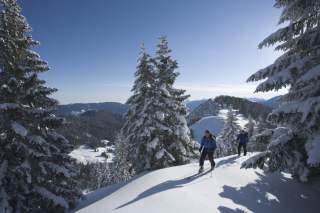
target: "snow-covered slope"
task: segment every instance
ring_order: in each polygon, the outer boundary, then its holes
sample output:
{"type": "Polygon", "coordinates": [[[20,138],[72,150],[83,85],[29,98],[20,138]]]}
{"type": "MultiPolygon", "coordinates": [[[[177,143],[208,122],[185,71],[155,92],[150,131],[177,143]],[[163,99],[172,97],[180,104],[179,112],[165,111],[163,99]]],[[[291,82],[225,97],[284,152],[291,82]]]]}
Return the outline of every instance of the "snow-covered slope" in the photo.
{"type": "MultiPolygon", "coordinates": [[[[223,110],[219,110],[219,112],[217,116],[210,116],[204,117],[189,127],[192,129],[194,139],[199,142],[203,136],[206,129],[210,130],[210,131],[216,135],[218,135],[222,130],[224,126],[225,121],[227,117],[227,114],[228,110],[226,109],[221,109],[223,110]]],[[[243,128],[248,122],[249,121],[240,114],[237,114],[238,124],[243,128]]]]}
{"type": "Polygon", "coordinates": [[[214,116],[218,115],[218,114],[220,107],[218,104],[211,99],[209,99],[202,103],[188,114],[187,118],[188,124],[193,124],[197,121],[204,117],[210,116],[214,116]]]}
{"type": "MultiPolygon", "coordinates": [[[[260,170],[240,170],[240,165],[247,157],[241,157],[231,156],[216,160],[217,166],[215,170],[211,173],[205,173],[199,176],[193,176],[198,169],[197,163],[163,169],[143,174],[129,182],[125,184],[114,185],[106,188],[101,189],[86,195],[87,199],[81,202],[76,212],[83,213],[104,213],[109,212],[128,213],[175,213],[179,212],[188,213],[242,213],[246,212],[265,213],[290,213],[299,213],[303,212],[314,213],[318,212],[318,206],[320,189],[314,185],[309,185],[296,182],[285,174],[267,174],[260,170]]],[[[208,164],[204,165],[208,168],[208,164]]]]}
{"type": "Polygon", "coordinates": [[[223,117],[218,116],[208,116],[201,119],[191,126],[190,129],[192,129],[193,136],[195,140],[199,142],[203,136],[205,130],[209,130],[216,135],[217,135],[222,131],[225,122],[223,117]]]}

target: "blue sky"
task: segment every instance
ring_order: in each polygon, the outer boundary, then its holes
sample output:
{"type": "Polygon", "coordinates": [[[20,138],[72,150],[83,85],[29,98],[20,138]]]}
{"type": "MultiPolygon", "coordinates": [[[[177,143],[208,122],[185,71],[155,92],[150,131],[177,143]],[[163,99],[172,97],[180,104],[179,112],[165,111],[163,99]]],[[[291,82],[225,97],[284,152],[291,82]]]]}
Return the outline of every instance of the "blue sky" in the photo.
{"type": "Polygon", "coordinates": [[[53,96],[63,103],[116,101],[123,102],[129,97],[136,65],[140,45],[143,41],[150,54],[154,54],[158,36],[167,35],[174,58],[178,61],[180,75],[176,83],[177,87],[186,89],[192,100],[211,97],[224,94],[245,97],[259,97],[268,98],[273,96],[277,93],[253,94],[254,85],[244,83],[250,74],[273,62],[279,53],[274,52],[272,48],[259,50],[257,44],[276,29],[280,10],[273,8],[274,0],[133,0],[20,0],[24,14],[33,29],[32,36],[41,42],[41,46],[36,49],[49,64],[52,70],[42,76],[50,85],[60,90],[53,96]]]}

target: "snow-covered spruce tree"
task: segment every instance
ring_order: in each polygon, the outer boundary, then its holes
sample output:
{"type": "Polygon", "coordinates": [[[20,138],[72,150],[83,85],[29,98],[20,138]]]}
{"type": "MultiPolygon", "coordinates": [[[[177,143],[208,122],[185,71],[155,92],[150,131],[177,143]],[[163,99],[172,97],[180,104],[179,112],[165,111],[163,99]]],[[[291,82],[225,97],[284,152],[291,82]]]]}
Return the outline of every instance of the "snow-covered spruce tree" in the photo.
{"type": "Polygon", "coordinates": [[[91,163],[87,163],[87,164],[80,163],[76,166],[78,166],[80,171],[79,178],[80,186],[82,191],[91,191],[113,184],[112,180],[113,178],[113,172],[109,162],[95,162],[91,163]]]}
{"type": "Polygon", "coordinates": [[[38,74],[48,70],[48,66],[32,48],[39,44],[30,37],[30,28],[22,14],[16,0],[0,0],[0,117],[0,212],[64,212],[71,207],[79,197],[81,192],[78,187],[78,183],[74,178],[77,174],[73,162],[67,153],[73,148],[64,137],[56,133],[55,129],[62,123],[61,119],[57,118],[51,113],[51,109],[56,106],[57,102],[48,96],[57,90],[45,86],[45,81],[39,79],[38,74]]]}
{"type": "Polygon", "coordinates": [[[280,126],[273,131],[270,143],[267,150],[244,164],[243,167],[251,167],[262,166],[267,163],[271,171],[284,170],[291,172],[294,176],[299,177],[301,181],[306,181],[308,176],[320,169],[320,79],[320,0],[276,0],[275,7],[283,9],[279,23],[282,24],[287,23],[287,25],[269,36],[259,44],[260,48],[267,46],[276,45],[276,50],[284,51],[284,54],[277,59],[274,63],[252,75],[247,81],[258,81],[265,79],[256,89],[256,92],[264,92],[289,87],[289,91],[283,98],[283,103],[269,115],[268,120],[273,123],[280,126]]]}
{"type": "Polygon", "coordinates": [[[253,119],[252,116],[249,115],[248,122],[245,126],[246,130],[248,133],[250,143],[248,144],[247,149],[247,150],[251,152],[254,151],[255,151],[254,135],[256,134],[256,123],[253,119]]]}
{"type": "Polygon", "coordinates": [[[132,165],[130,161],[130,155],[133,153],[130,153],[130,146],[131,144],[124,138],[122,134],[118,134],[115,143],[115,148],[114,152],[115,156],[113,160],[113,163],[111,167],[112,174],[110,176],[110,182],[113,183],[127,182],[134,174],[135,172],[132,167],[132,165]]]}
{"type": "Polygon", "coordinates": [[[237,122],[237,118],[235,113],[233,109],[229,107],[228,111],[227,116],[224,127],[221,133],[218,138],[218,151],[220,156],[226,156],[236,154],[238,145],[237,140],[237,135],[239,134],[240,128],[239,124],[237,122]]]}
{"type": "Polygon", "coordinates": [[[252,137],[255,131],[255,126],[256,126],[255,122],[252,117],[253,116],[249,116],[248,120],[248,124],[247,122],[246,127],[248,134],[249,137],[252,137]]]}
{"type": "Polygon", "coordinates": [[[160,129],[162,125],[160,120],[157,119],[156,113],[155,84],[155,76],[151,60],[144,47],[142,47],[138,61],[137,70],[135,74],[136,79],[132,89],[133,95],[128,99],[127,104],[129,105],[129,109],[126,115],[126,121],[121,131],[122,142],[123,140],[130,144],[127,147],[130,153],[129,160],[132,164],[136,172],[139,172],[150,169],[154,163],[154,158],[155,154],[153,148],[159,139],[160,129]]]}
{"type": "Polygon", "coordinates": [[[156,58],[151,60],[149,55],[142,49],[138,62],[137,70],[135,74],[136,79],[132,90],[133,94],[127,102],[129,106],[129,110],[126,116],[127,120],[121,131],[122,136],[128,144],[129,154],[129,160],[132,164],[135,171],[138,173],[145,170],[161,168],[169,166],[182,164],[188,162],[192,147],[190,137],[190,132],[185,119],[187,110],[183,102],[188,96],[184,95],[184,90],[175,89],[173,85],[178,74],[174,71],[177,67],[176,61],[172,60],[169,54],[171,51],[168,47],[166,39],[162,38],[159,45],[156,58]]]}
{"type": "Polygon", "coordinates": [[[260,116],[257,121],[256,131],[256,135],[257,134],[261,133],[267,129],[272,129],[276,127],[277,126],[274,126],[267,122],[267,120],[261,116],[260,116]]]}
{"type": "Polygon", "coordinates": [[[258,119],[258,120],[256,123],[256,127],[255,127],[251,137],[250,138],[250,142],[248,145],[248,150],[251,151],[265,151],[267,147],[270,142],[271,135],[271,129],[274,128],[271,124],[266,122],[264,118],[261,115],[258,119]]]}
{"type": "Polygon", "coordinates": [[[161,121],[162,126],[159,130],[159,139],[158,143],[155,143],[154,150],[156,150],[156,161],[155,168],[161,168],[173,165],[179,165],[187,163],[192,155],[192,144],[190,136],[190,131],[187,125],[186,119],[187,109],[184,102],[189,96],[185,94],[185,90],[178,89],[174,87],[175,80],[179,74],[176,70],[178,66],[177,62],[170,55],[172,49],[169,49],[166,37],[162,36],[157,47],[156,55],[153,61],[155,67],[156,81],[155,102],[157,110],[156,112],[157,119],[161,121]]]}
{"type": "Polygon", "coordinates": [[[266,130],[262,131],[259,133],[254,134],[250,141],[252,143],[248,144],[250,145],[250,151],[257,151],[261,152],[266,150],[270,142],[271,137],[273,133],[272,129],[264,129],[266,130]]]}

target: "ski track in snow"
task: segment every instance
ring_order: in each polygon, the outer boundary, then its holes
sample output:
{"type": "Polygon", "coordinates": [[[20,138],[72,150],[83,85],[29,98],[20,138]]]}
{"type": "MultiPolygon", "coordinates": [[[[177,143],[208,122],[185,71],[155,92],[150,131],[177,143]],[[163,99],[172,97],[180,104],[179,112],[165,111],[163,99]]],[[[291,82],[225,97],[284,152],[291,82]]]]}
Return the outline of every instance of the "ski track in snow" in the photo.
{"type": "MultiPolygon", "coordinates": [[[[295,213],[299,213],[303,212],[312,213],[318,212],[318,207],[320,188],[314,186],[319,186],[320,180],[313,184],[305,184],[297,182],[290,178],[289,174],[271,173],[267,174],[258,169],[241,170],[240,165],[247,157],[228,156],[230,157],[221,158],[216,160],[217,165],[215,170],[211,173],[209,172],[202,175],[191,177],[198,171],[198,163],[192,163],[187,165],[167,168],[142,174],[134,178],[127,183],[114,185],[95,191],[86,195],[86,199],[80,202],[76,211],[79,213],[99,213],[112,212],[125,213],[129,212],[134,213],[176,213],[180,212],[189,213],[213,213],[217,212],[224,213],[242,213],[246,212],[271,213],[282,213],[286,212],[295,213]]],[[[209,168],[209,164],[207,161],[204,167],[209,168]]]]}

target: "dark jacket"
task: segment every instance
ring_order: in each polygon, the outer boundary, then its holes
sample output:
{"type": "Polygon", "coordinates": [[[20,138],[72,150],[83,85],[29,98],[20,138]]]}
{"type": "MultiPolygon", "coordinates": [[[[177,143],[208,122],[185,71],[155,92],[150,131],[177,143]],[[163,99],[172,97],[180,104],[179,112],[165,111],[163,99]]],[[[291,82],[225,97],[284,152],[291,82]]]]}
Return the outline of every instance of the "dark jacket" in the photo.
{"type": "Polygon", "coordinates": [[[242,145],[247,143],[249,139],[248,137],[248,133],[246,132],[242,133],[241,133],[237,136],[237,140],[240,142],[238,143],[242,145]]]}
{"type": "Polygon", "coordinates": [[[215,137],[210,136],[212,137],[203,137],[201,141],[201,150],[202,148],[202,147],[206,149],[207,150],[214,151],[216,148],[217,147],[216,142],[214,138],[215,137]]]}

